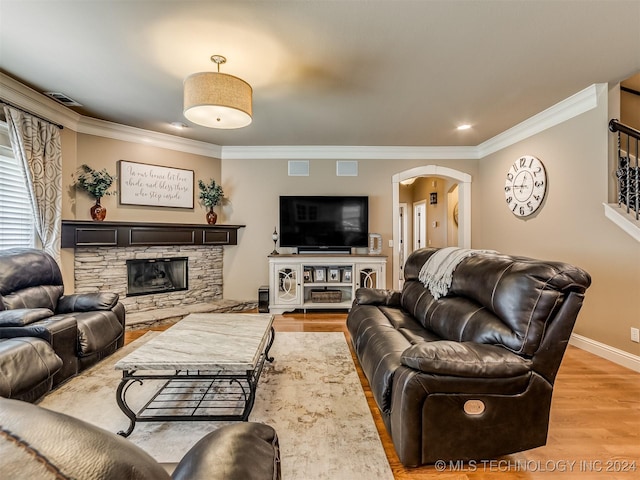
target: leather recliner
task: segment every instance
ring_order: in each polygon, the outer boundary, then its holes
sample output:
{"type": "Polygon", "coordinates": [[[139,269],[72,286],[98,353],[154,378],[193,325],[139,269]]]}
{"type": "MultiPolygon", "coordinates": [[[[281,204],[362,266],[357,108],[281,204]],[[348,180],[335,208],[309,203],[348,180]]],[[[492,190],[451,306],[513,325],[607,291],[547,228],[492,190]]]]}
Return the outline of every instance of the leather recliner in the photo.
{"type": "Polygon", "coordinates": [[[274,480],[281,479],[278,438],[274,429],[268,425],[246,422],[224,426],[205,436],[188,451],[170,476],[164,468],[145,452],[124,438],[72,417],[20,401],[0,398],[0,477],[14,480],[53,479],[98,480],[215,480],[274,480]]]}
{"type": "Polygon", "coordinates": [[[359,289],[347,319],[347,325],[356,353],[400,460],[405,466],[417,466],[443,460],[484,460],[541,446],[546,443],[554,381],[591,278],[586,272],[569,264],[491,253],[480,253],[462,260],[454,270],[451,285],[446,295],[436,299],[419,279],[420,270],[437,249],[427,248],[413,252],[407,259],[404,271],[405,280],[402,291],[359,289]]]}
{"type": "MultiPolygon", "coordinates": [[[[0,396],[36,401],[51,388],[59,384],[114,352],[124,344],[125,310],[116,293],[89,293],[65,295],[61,271],[53,258],[45,252],[34,249],[9,249],[0,251],[0,340],[0,359],[0,368],[8,380],[5,385],[0,382],[0,396]],[[39,376],[30,376],[29,372],[14,370],[36,368],[35,362],[27,361],[17,364],[13,361],[19,339],[39,339],[47,343],[61,361],[60,365],[47,351],[47,360],[42,368],[49,371],[52,381],[49,385],[39,376]]],[[[39,356],[32,352],[24,357],[35,359],[39,356]]],[[[47,350],[44,346],[35,342],[39,350],[47,350]]]]}

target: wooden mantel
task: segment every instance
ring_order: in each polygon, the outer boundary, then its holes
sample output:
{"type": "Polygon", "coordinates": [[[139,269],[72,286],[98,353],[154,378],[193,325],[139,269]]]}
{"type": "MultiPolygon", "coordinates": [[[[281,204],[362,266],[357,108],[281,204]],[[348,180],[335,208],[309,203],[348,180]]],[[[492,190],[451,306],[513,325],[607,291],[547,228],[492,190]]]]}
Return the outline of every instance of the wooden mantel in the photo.
{"type": "Polygon", "coordinates": [[[219,225],[130,222],[109,222],[62,220],[61,248],[156,246],[181,245],[237,245],[237,231],[246,225],[219,225]]]}

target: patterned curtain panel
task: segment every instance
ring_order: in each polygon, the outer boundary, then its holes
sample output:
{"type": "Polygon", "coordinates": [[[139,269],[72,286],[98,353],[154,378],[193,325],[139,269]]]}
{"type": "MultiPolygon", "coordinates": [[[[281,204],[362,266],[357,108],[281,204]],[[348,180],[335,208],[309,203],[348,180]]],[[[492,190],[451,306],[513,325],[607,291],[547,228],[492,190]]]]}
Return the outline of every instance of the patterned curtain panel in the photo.
{"type": "Polygon", "coordinates": [[[10,138],[15,157],[20,160],[23,166],[36,226],[44,251],[53,256],[60,263],[60,248],[62,205],[62,160],[60,135],[58,127],[19,110],[6,106],[4,107],[10,138]]]}

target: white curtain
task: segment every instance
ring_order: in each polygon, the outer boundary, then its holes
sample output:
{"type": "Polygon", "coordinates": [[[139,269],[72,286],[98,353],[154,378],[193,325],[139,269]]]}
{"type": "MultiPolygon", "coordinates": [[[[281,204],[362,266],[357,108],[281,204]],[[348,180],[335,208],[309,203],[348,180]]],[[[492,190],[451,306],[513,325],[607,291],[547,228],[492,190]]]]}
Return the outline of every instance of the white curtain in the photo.
{"type": "Polygon", "coordinates": [[[62,206],[62,159],[60,133],[58,127],[12,107],[5,106],[4,110],[8,127],[12,148],[15,156],[23,166],[34,217],[34,224],[41,241],[43,250],[52,256],[56,261],[60,263],[60,249],[62,206]]]}

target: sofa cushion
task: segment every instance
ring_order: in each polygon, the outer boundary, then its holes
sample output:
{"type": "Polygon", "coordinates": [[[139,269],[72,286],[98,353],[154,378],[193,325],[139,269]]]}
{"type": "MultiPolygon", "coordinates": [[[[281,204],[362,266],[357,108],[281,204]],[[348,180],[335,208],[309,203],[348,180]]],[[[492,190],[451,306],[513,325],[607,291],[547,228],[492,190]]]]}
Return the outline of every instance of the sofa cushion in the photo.
{"type": "Polygon", "coordinates": [[[402,306],[419,320],[425,327],[444,339],[501,345],[518,354],[530,356],[537,350],[548,320],[554,317],[567,295],[572,292],[584,293],[591,281],[589,275],[580,269],[566,263],[546,261],[489,253],[483,253],[464,259],[454,271],[452,283],[447,296],[434,300],[428,290],[418,281],[419,270],[435,249],[422,249],[409,256],[405,270],[405,283],[402,295],[402,306]]]}
{"type": "Polygon", "coordinates": [[[22,309],[6,310],[0,311],[0,327],[8,327],[23,326],[51,316],[54,314],[51,310],[44,308],[37,308],[35,309],[22,309]]]}
{"type": "Polygon", "coordinates": [[[0,396],[9,398],[18,396],[51,377],[62,367],[62,361],[54,352],[51,346],[43,340],[30,337],[22,337],[10,339],[0,339],[0,396]]]}
{"type": "Polygon", "coordinates": [[[401,363],[407,366],[428,373],[475,378],[493,378],[516,377],[529,372],[531,367],[531,362],[503,348],[498,346],[466,342],[444,341],[435,341],[433,342],[423,342],[411,346],[402,354],[401,363]]]}
{"type": "Polygon", "coordinates": [[[62,274],[56,262],[51,256],[40,250],[34,249],[8,249],[0,251],[0,285],[0,296],[4,296],[14,292],[36,286],[44,285],[63,286],[62,274]]]}
{"type": "Polygon", "coordinates": [[[0,399],[0,454],[3,478],[20,479],[89,479],[114,480],[118,479],[155,480],[170,480],[170,477],[163,467],[144,451],[124,438],[67,415],[15,400],[0,399]]]}
{"type": "Polygon", "coordinates": [[[367,288],[360,288],[356,290],[355,299],[356,303],[360,305],[379,305],[399,307],[400,305],[400,292],[392,290],[367,288]]]}
{"type": "Polygon", "coordinates": [[[38,308],[46,308],[55,311],[57,307],[58,300],[63,292],[63,285],[40,285],[22,289],[2,297],[3,305],[5,309],[38,308]]]}
{"type": "Polygon", "coordinates": [[[280,458],[278,438],[274,428],[264,424],[248,422],[223,426],[205,436],[194,445],[180,462],[171,476],[175,480],[204,479],[248,480],[280,479],[280,458]]]}

